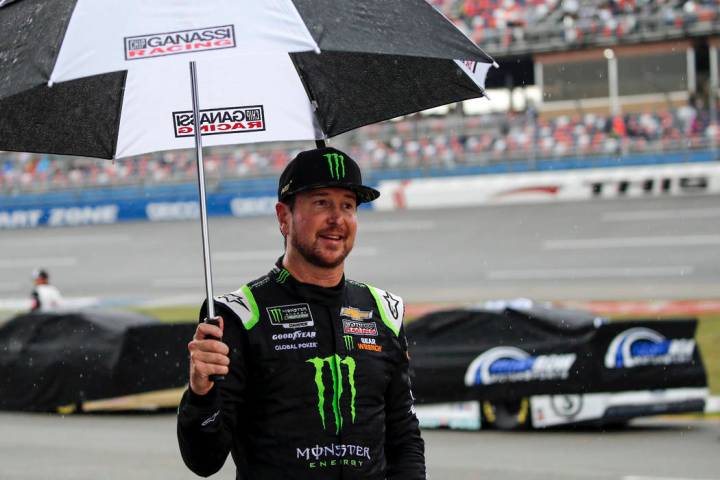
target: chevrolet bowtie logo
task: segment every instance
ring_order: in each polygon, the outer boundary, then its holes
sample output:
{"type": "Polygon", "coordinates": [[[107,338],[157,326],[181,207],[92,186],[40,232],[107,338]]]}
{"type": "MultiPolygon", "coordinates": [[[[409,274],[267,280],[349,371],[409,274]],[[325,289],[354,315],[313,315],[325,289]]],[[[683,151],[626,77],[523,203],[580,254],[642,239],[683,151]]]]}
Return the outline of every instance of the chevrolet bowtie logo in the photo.
{"type": "Polygon", "coordinates": [[[351,320],[359,321],[370,320],[372,317],[372,311],[366,311],[358,309],[354,307],[342,307],[341,310],[340,315],[346,317],[353,319],[351,320]]]}

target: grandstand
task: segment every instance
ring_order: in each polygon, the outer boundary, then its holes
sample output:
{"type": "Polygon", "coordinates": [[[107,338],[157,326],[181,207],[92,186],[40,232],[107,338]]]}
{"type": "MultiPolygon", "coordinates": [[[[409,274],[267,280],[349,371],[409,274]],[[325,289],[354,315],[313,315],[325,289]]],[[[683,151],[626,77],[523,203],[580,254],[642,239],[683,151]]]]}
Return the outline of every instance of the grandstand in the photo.
{"type": "MultiPolygon", "coordinates": [[[[717,46],[720,42],[720,0],[619,0],[609,1],[547,0],[434,0],[430,1],[500,62],[500,70],[490,72],[488,83],[490,97],[505,91],[510,102],[502,106],[485,101],[483,114],[473,114],[469,104],[455,106],[443,114],[421,114],[366,127],[334,139],[331,143],[349,151],[372,176],[393,171],[396,177],[434,170],[462,171],[462,167],[495,167],[484,171],[532,169],[556,160],[556,165],[598,165],[598,159],[627,159],[639,154],[659,162],[663,158],[691,158],[690,152],[714,152],[720,136],[717,124],[718,59],[717,46]]],[[[0,190],[3,194],[97,187],[188,183],[195,180],[194,159],[189,151],[172,151],[114,161],[23,153],[0,153],[0,190]]],[[[310,145],[295,143],[206,148],[206,175],[211,182],[277,175],[296,152],[310,145]]]]}
{"type": "MultiPolygon", "coordinates": [[[[614,116],[589,113],[542,118],[521,114],[489,115],[456,119],[444,117],[390,122],[358,134],[344,147],[367,171],[394,170],[401,174],[403,170],[525,163],[545,158],[578,158],[591,164],[592,157],[628,155],[635,153],[668,153],[707,149],[720,140],[720,131],[712,124],[707,110],[696,110],[689,105],[685,108],[614,116]]],[[[196,177],[194,159],[188,151],[173,151],[113,161],[22,153],[2,155],[0,162],[0,188],[5,193],[88,187],[192,182],[196,177]]],[[[254,145],[212,149],[205,157],[207,179],[215,180],[277,175],[297,152],[308,145],[297,144],[289,148],[285,145],[263,146],[254,145]]]]}
{"type": "Polygon", "coordinates": [[[432,0],[433,4],[449,17],[475,41],[498,57],[509,54],[552,51],[583,46],[604,45],[620,43],[635,43],[708,35],[717,32],[718,20],[717,0],[585,0],[432,0]]]}

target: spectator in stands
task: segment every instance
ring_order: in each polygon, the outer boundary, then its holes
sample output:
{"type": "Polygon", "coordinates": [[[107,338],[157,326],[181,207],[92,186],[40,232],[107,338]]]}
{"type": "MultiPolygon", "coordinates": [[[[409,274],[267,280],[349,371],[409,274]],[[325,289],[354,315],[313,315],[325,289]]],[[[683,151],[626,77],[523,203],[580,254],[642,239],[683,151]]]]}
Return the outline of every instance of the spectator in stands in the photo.
{"type": "Polygon", "coordinates": [[[62,308],[63,300],[59,290],[53,285],[49,284],[49,276],[46,270],[42,269],[35,269],[32,274],[33,280],[35,286],[32,292],[31,299],[32,303],[31,308],[31,312],[49,312],[56,311],[62,308]]]}
{"type": "MultiPolygon", "coordinates": [[[[500,163],[532,158],[642,151],[648,148],[671,151],[708,147],[720,133],[712,124],[707,104],[694,97],[683,107],[637,113],[629,112],[617,116],[587,113],[542,118],[533,108],[526,114],[502,113],[457,117],[416,117],[374,125],[361,133],[357,132],[346,148],[367,171],[444,167],[453,168],[459,165],[481,165],[489,162],[500,163]]],[[[173,183],[194,181],[196,173],[194,164],[186,152],[168,152],[125,159],[115,162],[82,158],[51,156],[43,159],[34,154],[0,153],[0,193],[10,195],[21,192],[102,186],[173,183]]],[[[296,148],[281,145],[263,146],[235,146],[209,153],[206,174],[209,179],[216,180],[267,176],[281,171],[290,159],[297,153],[296,148]]]]}

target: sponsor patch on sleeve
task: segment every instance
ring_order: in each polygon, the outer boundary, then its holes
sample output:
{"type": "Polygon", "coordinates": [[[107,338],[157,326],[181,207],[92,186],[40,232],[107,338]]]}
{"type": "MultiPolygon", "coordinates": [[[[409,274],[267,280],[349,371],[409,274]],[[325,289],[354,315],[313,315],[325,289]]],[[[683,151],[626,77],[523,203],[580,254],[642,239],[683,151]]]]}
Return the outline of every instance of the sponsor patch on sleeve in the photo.
{"type": "Polygon", "coordinates": [[[214,297],[215,301],[226,306],[236,315],[240,318],[245,328],[249,331],[257,322],[259,317],[257,304],[251,291],[247,286],[244,286],[233,292],[220,296],[214,297]]]}
{"type": "Polygon", "coordinates": [[[376,302],[378,310],[385,325],[397,336],[399,334],[404,314],[404,303],[402,298],[391,293],[368,285],[370,291],[376,302]]]}

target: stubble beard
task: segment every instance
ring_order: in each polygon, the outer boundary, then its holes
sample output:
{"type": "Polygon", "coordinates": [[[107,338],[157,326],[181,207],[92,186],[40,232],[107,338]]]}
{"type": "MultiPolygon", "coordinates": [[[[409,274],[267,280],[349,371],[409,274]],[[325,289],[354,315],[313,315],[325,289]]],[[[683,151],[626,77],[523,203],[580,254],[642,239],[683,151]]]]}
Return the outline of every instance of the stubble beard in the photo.
{"type": "Polygon", "coordinates": [[[329,261],[323,258],[313,250],[313,246],[301,242],[296,238],[295,237],[291,238],[291,244],[300,255],[309,263],[314,266],[326,269],[332,269],[341,265],[349,254],[352,248],[344,248],[343,252],[334,261],[329,261]]]}

